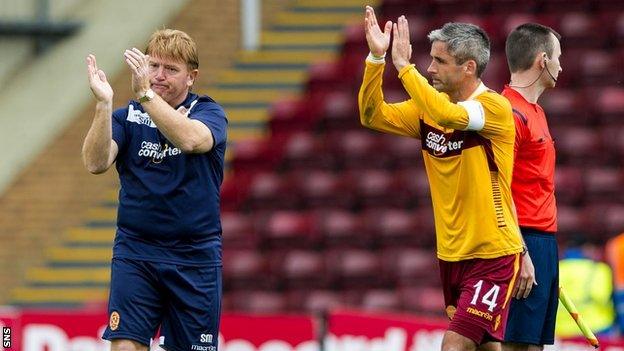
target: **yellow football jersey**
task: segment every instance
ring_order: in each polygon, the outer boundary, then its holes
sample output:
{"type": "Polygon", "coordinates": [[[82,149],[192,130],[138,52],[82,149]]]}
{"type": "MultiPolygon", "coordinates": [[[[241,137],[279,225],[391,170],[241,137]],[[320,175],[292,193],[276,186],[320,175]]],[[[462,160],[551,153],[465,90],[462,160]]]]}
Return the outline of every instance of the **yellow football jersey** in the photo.
{"type": "Polygon", "coordinates": [[[423,156],[431,191],[435,221],[438,258],[447,261],[456,261],[477,258],[493,258],[522,252],[522,243],[514,210],[511,192],[515,128],[511,107],[507,99],[481,84],[468,100],[455,104],[450,101],[448,95],[436,91],[412,64],[399,71],[399,77],[410,97],[408,101],[392,104],[384,102],[382,87],[382,76],[385,64],[367,62],[363,80],[358,99],[361,123],[367,127],[384,132],[421,139],[423,156]]]}

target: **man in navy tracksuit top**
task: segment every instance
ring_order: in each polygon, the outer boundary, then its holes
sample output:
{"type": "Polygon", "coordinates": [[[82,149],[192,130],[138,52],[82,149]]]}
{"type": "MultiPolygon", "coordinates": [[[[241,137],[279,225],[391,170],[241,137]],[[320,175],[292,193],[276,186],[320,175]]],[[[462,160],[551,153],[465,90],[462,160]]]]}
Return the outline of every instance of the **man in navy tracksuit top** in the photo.
{"type": "Polygon", "coordinates": [[[160,326],[160,345],[168,351],[216,351],[219,325],[221,294],[221,228],[219,208],[219,189],[222,182],[227,120],[223,109],[211,98],[194,94],[190,90],[198,74],[198,57],[195,42],[185,33],[177,30],[163,29],[155,32],[150,39],[145,54],[135,48],[125,51],[124,58],[132,73],[132,89],[137,99],[122,108],[112,111],[113,91],[103,71],[98,69],[94,54],[86,57],[90,88],[97,101],[94,119],[83,145],[83,160],[87,169],[94,174],[105,172],[115,161],[121,184],[116,235],[114,242],[109,303],[109,324],[102,338],[111,340],[111,351],[148,351],[150,341],[160,326]]]}

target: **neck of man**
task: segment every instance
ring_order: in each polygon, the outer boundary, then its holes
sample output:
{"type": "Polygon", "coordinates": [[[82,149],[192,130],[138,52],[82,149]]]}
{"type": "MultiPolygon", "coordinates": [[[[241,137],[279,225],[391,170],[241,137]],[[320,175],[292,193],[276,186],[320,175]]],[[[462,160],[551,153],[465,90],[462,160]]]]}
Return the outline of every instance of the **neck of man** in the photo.
{"type": "Polygon", "coordinates": [[[175,108],[183,102],[187,97],[189,93],[190,95],[190,90],[187,90],[185,93],[181,94],[170,102],[168,102],[171,107],[175,109],[175,108]]]}
{"type": "Polygon", "coordinates": [[[451,102],[455,103],[467,100],[475,91],[481,83],[480,78],[475,80],[471,80],[465,83],[460,85],[458,89],[453,92],[449,92],[449,97],[451,102]]]}
{"type": "Polygon", "coordinates": [[[539,98],[545,89],[545,88],[541,82],[542,77],[540,73],[532,70],[527,70],[527,71],[516,73],[512,73],[510,82],[509,86],[516,91],[522,95],[527,101],[531,103],[536,104],[539,98]]]}

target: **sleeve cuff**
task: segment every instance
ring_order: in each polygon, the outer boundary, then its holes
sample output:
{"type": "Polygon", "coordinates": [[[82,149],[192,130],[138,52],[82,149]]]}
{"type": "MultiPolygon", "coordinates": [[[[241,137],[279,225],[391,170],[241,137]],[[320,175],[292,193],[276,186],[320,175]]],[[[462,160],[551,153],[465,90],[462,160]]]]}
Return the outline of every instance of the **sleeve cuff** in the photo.
{"type": "Polygon", "coordinates": [[[406,73],[411,69],[414,68],[415,70],[415,65],[413,64],[411,64],[404,67],[399,71],[398,75],[399,79],[402,79],[402,76],[406,73]]]}
{"type": "Polygon", "coordinates": [[[366,61],[371,63],[378,64],[385,64],[385,53],[384,56],[380,58],[376,57],[371,53],[369,51],[368,57],[367,55],[366,61]]]}

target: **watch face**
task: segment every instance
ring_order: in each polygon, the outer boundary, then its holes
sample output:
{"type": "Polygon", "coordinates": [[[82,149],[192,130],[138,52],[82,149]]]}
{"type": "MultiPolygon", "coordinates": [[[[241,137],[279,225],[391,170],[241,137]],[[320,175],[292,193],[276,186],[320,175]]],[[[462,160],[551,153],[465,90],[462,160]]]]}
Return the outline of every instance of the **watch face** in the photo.
{"type": "Polygon", "coordinates": [[[149,89],[145,92],[145,94],[138,100],[140,104],[141,103],[145,102],[150,101],[155,97],[155,94],[153,90],[149,89]]]}

